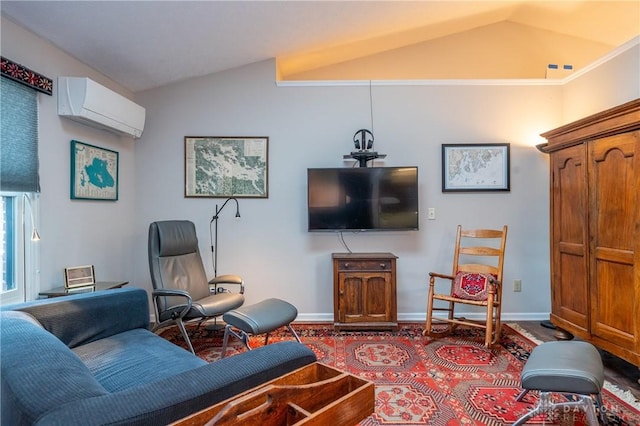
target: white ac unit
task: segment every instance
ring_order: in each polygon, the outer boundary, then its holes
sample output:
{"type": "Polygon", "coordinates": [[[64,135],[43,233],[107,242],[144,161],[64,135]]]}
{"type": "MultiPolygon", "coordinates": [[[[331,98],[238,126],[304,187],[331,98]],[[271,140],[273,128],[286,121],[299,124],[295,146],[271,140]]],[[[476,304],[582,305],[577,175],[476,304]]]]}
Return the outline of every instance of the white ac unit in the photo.
{"type": "Polygon", "coordinates": [[[88,78],[82,77],[58,77],[58,115],[95,127],[113,132],[131,135],[135,138],[139,138],[143,131],[145,120],[145,108],[88,78]]]}

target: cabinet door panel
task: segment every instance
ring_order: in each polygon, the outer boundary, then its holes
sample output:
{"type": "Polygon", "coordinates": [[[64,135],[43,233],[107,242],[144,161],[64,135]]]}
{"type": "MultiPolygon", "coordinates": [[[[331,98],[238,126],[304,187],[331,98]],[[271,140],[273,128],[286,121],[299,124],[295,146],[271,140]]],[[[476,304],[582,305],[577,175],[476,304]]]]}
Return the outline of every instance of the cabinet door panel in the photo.
{"type": "Polygon", "coordinates": [[[349,273],[343,273],[341,297],[342,297],[341,310],[343,316],[342,321],[346,323],[353,322],[390,321],[390,273],[373,273],[351,272],[349,273]]]}
{"type": "Polygon", "coordinates": [[[373,274],[366,276],[366,278],[364,301],[365,306],[364,315],[371,320],[384,321],[388,321],[391,309],[390,302],[390,273],[386,273],[384,274],[373,274]]]}
{"type": "Polygon", "coordinates": [[[579,327],[586,333],[588,326],[588,297],[585,266],[586,258],[583,247],[579,254],[575,254],[563,252],[559,252],[559,261],[557,267],[559,270],[554,286],[552,297],[553,307],[553,313],[579,327]]]}
{"type": "Polygon", "coordinates": [[[361,321],[364,313],[363,300],[363,294],[364,280],[361,274],[354,274],[344,273],[340,285],[340,294],[342,299],[340,304],[341,310],[341,321],[346,322],[356,322],[361,321]]]}
{"type": "Polygon", "coordinates": [[[588,262],[586,174],[586,147],[582,144],[552,154],[552,212],[553,216],[552,237],[554,249],[552,253],[552,313],[585,331],[588,329],[588,281],[587,266],[588,262]]]}
{"type": "Polygon", "coordinates": [[[638,194],[640,190],[640,131],[595,140],[590,144],[589,185],[591,223],[591,328],[594,335],[631,350],[636,349],[638,332],[636,323],[639,314],[637,281],[638,233],[640,226],[640,206],[638,194]]]}

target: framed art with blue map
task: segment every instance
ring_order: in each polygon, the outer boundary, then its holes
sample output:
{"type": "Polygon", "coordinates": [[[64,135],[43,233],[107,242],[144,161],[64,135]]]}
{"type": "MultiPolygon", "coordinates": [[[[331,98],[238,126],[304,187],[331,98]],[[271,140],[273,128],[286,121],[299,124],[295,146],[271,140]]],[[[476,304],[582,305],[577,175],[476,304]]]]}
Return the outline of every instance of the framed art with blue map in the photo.
{"type": "Polygon", "coordinates": [[[226,198],[230,197],[245,198],[268,198],[268,137],[229,137],[185,136],[185,197],[204,198],[226,198]]]}
{"type": "Polygon", "coordinates": [[[510,143],[491,143],[487,144],[442,144],[442,192],[506,191],[510,191],[510,143]]]}
{"type": "Polygon", "coordinates": [[[115,151],[109,150],[74,140],[71,140],[71,199],[97,200],[118,201],[118,181],[119,153],[115,151]]]}

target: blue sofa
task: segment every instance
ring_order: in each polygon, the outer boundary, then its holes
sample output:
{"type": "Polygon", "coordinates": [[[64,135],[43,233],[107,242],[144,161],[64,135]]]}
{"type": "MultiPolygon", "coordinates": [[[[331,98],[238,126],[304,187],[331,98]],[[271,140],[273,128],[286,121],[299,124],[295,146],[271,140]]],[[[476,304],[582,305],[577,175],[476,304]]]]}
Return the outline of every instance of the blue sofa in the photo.
{"type": "Polygon", "coordinates": [[[304,345],[293,341],[272,344],[212,363],[208,363],[149,331],[149,310],[147,293],[143,289],[125,288],[35,301],[3,308],[1,312],[0,337],[1,425],[154,425],[167,424],[317,360],[314,353],[304,345]]]}

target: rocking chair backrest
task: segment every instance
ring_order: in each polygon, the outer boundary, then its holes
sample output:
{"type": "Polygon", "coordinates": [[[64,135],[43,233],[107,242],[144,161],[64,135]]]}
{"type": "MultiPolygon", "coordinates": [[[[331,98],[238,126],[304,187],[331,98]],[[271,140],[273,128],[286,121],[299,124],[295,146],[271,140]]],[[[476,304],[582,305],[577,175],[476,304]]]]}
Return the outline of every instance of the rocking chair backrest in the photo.
{"type": "Polygon", "coordinates": [[[507,232],[507,225],[503,226],[502,230],[483,229],[469,230],[464,230],[458,224],[457,231],[452,275],[455,276],[459,271],[474,273],[490,274],[495,276],[498,282],[502,283],[504,258],[507,232]]]}

